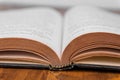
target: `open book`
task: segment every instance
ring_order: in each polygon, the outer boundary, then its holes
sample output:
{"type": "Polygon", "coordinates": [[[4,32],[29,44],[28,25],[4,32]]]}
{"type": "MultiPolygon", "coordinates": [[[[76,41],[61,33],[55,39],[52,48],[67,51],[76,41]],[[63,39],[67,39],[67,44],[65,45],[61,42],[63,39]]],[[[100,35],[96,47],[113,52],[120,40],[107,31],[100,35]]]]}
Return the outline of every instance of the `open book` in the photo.
{"type": "Polygon", "coordinates": [[[114,14],[100,9],[88,6],[78,6],[69,10],[65,13],[64,17],[58,12],[57,11],[50,8],[34,8],[17,10],[5,11],[1,11],[0,14],[0,65],[7,66],[27,67],[42,68],[42,67],[49,68],[55,70],[61,70],[74,68],[74,66],[80,67],[81,66],[92,67],[96,67],[100,66],[100,68],[111,68],[115,69],[120,67],[120,17],[118,14],[114,14]]]}

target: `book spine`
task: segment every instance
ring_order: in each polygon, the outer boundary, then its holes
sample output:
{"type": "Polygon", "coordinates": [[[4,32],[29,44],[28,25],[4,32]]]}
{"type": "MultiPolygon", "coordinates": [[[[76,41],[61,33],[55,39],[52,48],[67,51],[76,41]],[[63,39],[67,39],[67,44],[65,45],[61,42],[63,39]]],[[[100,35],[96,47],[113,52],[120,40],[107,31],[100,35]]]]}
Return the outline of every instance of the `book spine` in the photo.
{"type": "Polygon", "coordinates": [[[57,65],[55,66],[49,65],[49,69],[55,71],[68,70],[69,70],[73,69],[74,65],[73,66],[73,62],[72,62],[68,64],[60,65],[59,66],[57,65]]]}

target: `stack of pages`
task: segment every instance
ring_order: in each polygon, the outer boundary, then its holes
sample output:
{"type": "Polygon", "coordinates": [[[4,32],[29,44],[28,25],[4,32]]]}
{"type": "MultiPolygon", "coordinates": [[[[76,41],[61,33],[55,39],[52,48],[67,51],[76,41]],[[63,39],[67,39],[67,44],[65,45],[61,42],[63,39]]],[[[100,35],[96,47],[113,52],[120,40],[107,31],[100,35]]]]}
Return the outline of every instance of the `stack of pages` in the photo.
{"type": "Polygon", "coordinates": [[[120,15],[109,12],[106,11],[95,7],[87,6],[78,6],[68,10],[63,17],[60,13],[53,9],[49,8],[32,8],[16,10],[6,11],[1,11],[0,14],[0,66],[7,67],[20,67],[39,68],[43,68],[55,70],[62,70],[71,69],[77,67],[77,70],[78,69],[82,67],[93,68],[115,69],[113,70],[118,69],[120,70],[120,15]]]}

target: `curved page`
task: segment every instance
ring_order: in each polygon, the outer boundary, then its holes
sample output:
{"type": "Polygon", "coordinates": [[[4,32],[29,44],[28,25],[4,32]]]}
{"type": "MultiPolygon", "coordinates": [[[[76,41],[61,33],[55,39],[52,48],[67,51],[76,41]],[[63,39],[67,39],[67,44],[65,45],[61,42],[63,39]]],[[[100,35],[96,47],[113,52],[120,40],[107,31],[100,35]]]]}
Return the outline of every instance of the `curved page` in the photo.
{"type": "Polygon", "coordinates": [[[55,51],[59,55],[61,48],[60,50],[61,46],[60,47],[61,43],[61,18],[60,14],[56,11],[52,9],[46,8],[32,8],[28,9],[15,10],[9,11],[1,11],[0,14],[0,38],[24,38],[33,40],[43,43],[48,46],[55,51]]]}
{"type": "Polygon", "coordinates": [[[116,14],[105,11],[101,9],[89,6],[78,6],[76,7],[75,7],[68,11],[65,16],[64,29],[63,47],[62,51],[64,51],[65,48],[71,41],[79,36],[89,33],[98,32],[106,32],[111,33],[120,34],[120,16],[116,14]]]}

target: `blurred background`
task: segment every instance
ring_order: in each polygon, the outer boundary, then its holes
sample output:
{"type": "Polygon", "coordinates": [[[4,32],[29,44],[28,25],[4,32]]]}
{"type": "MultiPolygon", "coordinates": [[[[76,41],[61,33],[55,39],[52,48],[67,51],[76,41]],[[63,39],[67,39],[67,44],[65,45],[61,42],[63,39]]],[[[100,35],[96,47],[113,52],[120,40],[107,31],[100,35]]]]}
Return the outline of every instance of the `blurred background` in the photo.
{"type": "Polygon", "coordinates": [[[56,9],[57,10],[58,10],[63,13],[64,11],[74,6],[79,5],[87,5],[94,6],[106,9],[107,10],[108,10],[119,13],[120,11],[120,0],[0,0],[0,10],[4,10],[17,9],[25,8],[36,7],[51,7],[56,9]]]}

